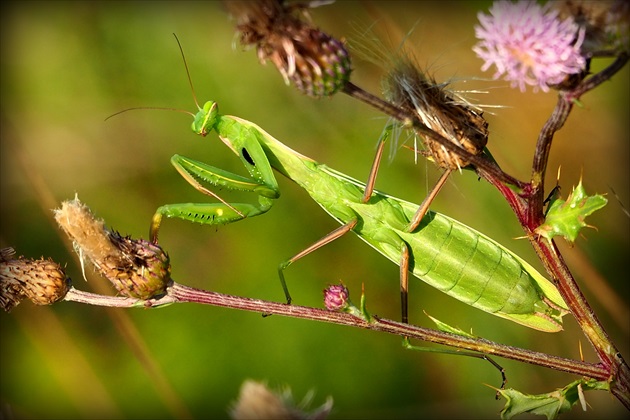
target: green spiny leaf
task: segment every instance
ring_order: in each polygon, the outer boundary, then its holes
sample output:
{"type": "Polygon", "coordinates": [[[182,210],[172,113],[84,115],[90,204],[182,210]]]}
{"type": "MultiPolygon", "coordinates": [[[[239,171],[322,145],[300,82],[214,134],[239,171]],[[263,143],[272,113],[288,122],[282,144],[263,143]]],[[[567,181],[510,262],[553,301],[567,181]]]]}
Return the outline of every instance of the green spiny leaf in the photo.
{"type": "Polygon", "coordinates": [[[548,419],[556,419],[560,414],[568,411],[579,401],[581,402],[584,410],[586,409],[583,392],[590,390],[609,390],[609,384],[591,379],[579,379],[569,384],[563,388],[546,394],[533,395],[525,394],[513,389],[497,390],[507,401],[505,406],[501,412],[501,419],[510,419],[517,415],[527,413],[544,416],[548,419]]]}
{"type": "Polygon", "coordinates": [[[453,327],[429,315],[425,313],[437,326],[438,330],[471,338],[475,338],[475,336],[460,329],[456,327],[453,327]]]}
{"type": "Polygon", "coordinates": [[[568,242],[573,243],[577,237],[580,230],[584,227],[589,226],[584,220],[587,216],[604,207],[607,203],[607,199],[602,195],[598,194],[591,196],[587,195],[580,180],[567,199],[563,200],[558,197],[552,199],[547,210],[545,222],[534,231],[538,234],[550,240],[555,236],[562,235],[568,242]]]}

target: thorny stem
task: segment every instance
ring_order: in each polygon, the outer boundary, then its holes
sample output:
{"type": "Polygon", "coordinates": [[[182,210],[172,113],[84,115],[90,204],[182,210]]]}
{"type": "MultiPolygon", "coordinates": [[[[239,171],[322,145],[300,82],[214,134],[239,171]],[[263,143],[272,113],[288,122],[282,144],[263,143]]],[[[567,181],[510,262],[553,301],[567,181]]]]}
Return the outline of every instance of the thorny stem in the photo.
{"type": "Polygon", "coordinates": [[[609,373],[609,379],[613,381],[611,385],[611,392],[630,410],[630,369],[606,333],[601,324],[583,296],[574,278],[553,241],[549,242],[545,239],[534,233],[534,229],[527,222],[527,215],[528,203],[509,188],[480,169],[478,173],[498,189],[508,202],[516,214],[533,247],[585,335],[594,348],[600,360],[600,365],[606,368],[609,373]]]}
{"type": "Polygon", "coordinates": [[[622,52],[611,65],[597,74],[590,77],[584,81],[571,92],[572,96],[577,99],[587,92],[593,89],[602,83],[609,80],[616,73],[623,68],[630,58],[628,52],[622,52]]]}
{"type": "Polygon", "coordinates": [[[594,348],[600,360],[600,365],[605,367],[609,371],[610,379],[614,381],[611,385],[611,392],[616,395],[626,407],[630,409],[630,371],[627,364],[605,331],[594,312],[581,292],[578,285],[553,241],[548,241],[537,235],[531,235],[530,241],[536,252],[541,258],[547,270],[551,274],[555,284],[580,327],[594,348]]]}
{"type": "Polygon", "coordinates": [[[321,309],[235,296],[199,289],[172,282],[167,289],[167,293],[160,298],[143,301],[139,299],[98,295],[72,288],[64,300],[103,306],[124,307],[159,307],[174,303],[195,303],[261,313],[305,319],[378,331],[472,351],[550,368],[603,381],[609,379],[609,371],[602,365],[568,359],[543,353],[501,344],[481,338],[472,338],[371,316],[369,321],[357,315],[321,309]]]}
{"type": "MultiPolygon", "coordinates": [[[[549,272],[565,301],[571,310],[576,320],[596,351],[603,365],[610,370],[611,377],[615,382],[611,388],[612,392],[623,402],[625,406],[630,408],[630,372],[627,365],[605,331],[594,312],[580,291],[579,287],[553,241],[547,241],[536,235],[530,235],[530,241],[549,272]]],[[[528,199],[530,227],[538,226],[537,220],[542,220],[543,215],[542,211],[544,196],[544,175],[554,134],[563,126],[574,104],[582,95],[608,80],[628,62],[628,55],[624,52],[609,66],[599,73],[585,80],[573,90],[560,93],[556,109],[543,129],[539,138],[533,163],[532,184],[533,195],[528,199]]]]}
{"type": "Polygon", "coordinates": [[[176,302],[192,302],[240,309],[268,314],[288,316],[357,327],[377,331],[386,332],[392,334],[459,348],[547,367],[600,380],[608,380],[609,372],[598,364],[577,361],[496,343],[482,338],[472,338],[426,328],[372,316],[370,322],[354,315],[320,309],[239,297],[210,292],[174,283],[168,290],[168,296],[172,297],[176,302]]]}
{"type": "Polygon", "coordinates": [[[544,194],[544,179],[554,134],[564,125],[576,101],[584,94],[608,80],[628,62],[628,55],[624,52],[607,68],[585,80],[572,90],[560,92],[556,106],[552,114],[543,127],[539,136],[532,165],[531,192],[528,220],[530,225],[538,226],[542,221],[544,194]]]}
{"type": "Polygon", "coordinates": [[[544,180],[554,134],[564,125],[573,107],[573,103],[566,100],[566,96],[562,93],[560,93],[554,110],[540,132],[535,152],[532,167],[531,184],[531,194],[528,201],[529,205],[526,222],[528,226],[537,226],[541,224],[543,220],[544,184],[544,180]]]}

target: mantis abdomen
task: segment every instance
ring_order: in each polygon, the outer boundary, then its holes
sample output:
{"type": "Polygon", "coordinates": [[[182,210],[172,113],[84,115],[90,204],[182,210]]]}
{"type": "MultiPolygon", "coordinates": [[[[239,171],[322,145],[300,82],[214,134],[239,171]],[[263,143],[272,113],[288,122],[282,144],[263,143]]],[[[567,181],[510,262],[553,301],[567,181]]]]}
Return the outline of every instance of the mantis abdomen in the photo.
{"type": "MultiPolygon", "coordinates": [[[[353,230],[359,237],[396,264],[400,264],[404,245],[409,248],[411,259],[409,267],[411,273],[431,286],[465,303],[482,310],[540,330],[552,332],[561,330],[561,317],[567,312],[565,304],[553,284],[526,262],[511,251],[483,234],[456,220],[438,213],[428,212],[416,230],[408,233],[405,229],[417,209],[417,205],[378,192],[365,204],[356,201],[361,197],[363,184],[327,167],[305,161],[305,167],[315,166],[319,171],[318,178],[327,178],[326,184],[340,183],[340,187],[331,189],[342,193],[334,201],[321,192],[321,188],[308,192],[324,209],[342,224],[355,217],[360,221],[353,230]]],[[[291,177],[300,184],[300,176],[294,172],[291,177]]],[[[310,181],[302,186],[309,190],[310,181]]]]}
{"type": "Polygon", "coordinates": [[[413,256],[412,271],[415,276],[425,281],[432,286],[470,305],[491,313],[504,314],[509,317],[516,315],[530,315],[538,313],[551,316],[555,310],[548,303],[565,306],[558,296],[546,297],[540,283],[545,282],[544,286],[552,286],[549,282],[537,273],[531,274],[533,268],[517,257],[510,251],[484,235],[452,219],[440,214],[431,213],[421,224],[419,230],[411,234],[399,232],[400,237],[410,244],[413,256]]]}

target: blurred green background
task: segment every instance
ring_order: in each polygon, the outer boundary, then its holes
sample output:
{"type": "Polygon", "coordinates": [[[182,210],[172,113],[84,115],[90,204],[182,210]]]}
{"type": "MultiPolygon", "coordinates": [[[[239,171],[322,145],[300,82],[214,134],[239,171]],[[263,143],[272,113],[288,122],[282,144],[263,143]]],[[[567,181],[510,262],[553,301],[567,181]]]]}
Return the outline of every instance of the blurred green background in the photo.
{"type": "MultiPolygon", "coordinates": [[[[89,271],[89,283],[83,280],[78,259],[52,219],[51,209],[77,194],[108,225],[124,234],[146,238],[153,211],[164,203],[209,201],[183,181],[168,162],[175,152],[242,173],[240,162],[213,134],[201,139],[189,130],[191,118],[171,111],[131,111],[104,122],[107,116],[127,107],[158,106],[195,110],[174,32],[182,42],[199,101],[216,100],[222,112],[251,120],[294,149],[358,179],[366,179],[385,117],[343,95],[315,101],[286,86],[271,63],[261,67],[254,51],[241,51],[232,23],[219,2],[12,2],[2,10],[2,86],[1,247],[13,246],[21,256],[50,257],[65,265],[77,289],[96,290],[106,282],[89,271]]],[[[245,378],[267,381],[273,387],[290,386],[297,401],[312,389],[316,406],[332,395],[335,403],[331,418],[497,418],[504,401],[494,401],[494,391],[483,384],[499,386],[499,374],[487,363],[476,359],[404,351],[398,337],[300,320],[194,305],[176,305],[158,310],[111,310],[72,303],[37,308],[27,301],[8,314],[0,314],[1,418],[225,418],[245,378]]],[[[564,194],[583,177],[587,192],[608,193],[609,205],[587,220],[598,229],[586,229],[574,247],[560,245],[579,283],[622,353],[628,359],[628,294],[629,220],[622,210],[629,207],[628,68],[585,97],[554,141],[546,188],[553,188],[559,166],[564,194]]],[[[488,9],[490,2],[343,2],[312,10],[313,20],[329,33],[356,42],[356,29],[371,25],[387,45],[397,46],[414,26],[407,44],[437,80],[464,79],[454,89],[488,91],[471,99],[505,108],[489,109],[490,149],[505,171],[527,180],[536,137],[556,102],[554,93],[520,93],[480,72],[481,63],[472,52],[477,11],[488,9]]],[[[293,183],[281,178],[282,197],[267,215],[219,228],[166,219],[160,241],[171,256],[174,279],[184,284],[235,295],[283,301],[275,267],[336,227],[335,223],[293,183]]],[[[399,320],[398,268],[353,236],[347,236],[297,262],[285,272],[296,304],[320,307],[324,286],[343,279],[357,301],[364,282],[371,313],[399,320]]],[[[468,307],[415,280],[411,286],[412,323],[431,326],[423,312],[492,340],[578,359],[580,342],[588,362],[596,358],[572,319],[566,317],[565,331],[554,335],[537,332],[468,307]]],[[[541,269],[520,228],[500,194],[470,173],[454,174],[432,208],[456,218],[497,239],[541,269]]],[[[402,150],[382,166],[376,188],[419,203],[439,173],[422,159],[415,165],[412,152],[402,150]]],[[[577,378],[570,375],[501,359],[511,387],[530,393],[548,392],[577,378]]],[[[628,413],[613,397],[601,392],[587,394],[590,411],[572,410],[569,418],[615,418],[628,413]]],[[[355,58],[353,82],[378,93],[382,68],[355,58]]],[[[609,62],[594,62],[595,71],[609,62]]]]}

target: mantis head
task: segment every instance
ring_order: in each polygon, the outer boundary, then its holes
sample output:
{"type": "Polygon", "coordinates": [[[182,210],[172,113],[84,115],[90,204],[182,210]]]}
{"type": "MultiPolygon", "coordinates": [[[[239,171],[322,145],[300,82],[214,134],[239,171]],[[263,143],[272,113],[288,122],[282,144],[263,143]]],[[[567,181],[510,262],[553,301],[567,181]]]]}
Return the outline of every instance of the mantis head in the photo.
{"type": "Polygon", "coordinates": [[[195,133],[205,137],[214,128],[217,121],[218,113],[218,104],[213,101],[209,101],[204,104],[203,108],[199,108],[199,112],[195,115],[194,120],[191,126],[192,129],[195,133]]]}

